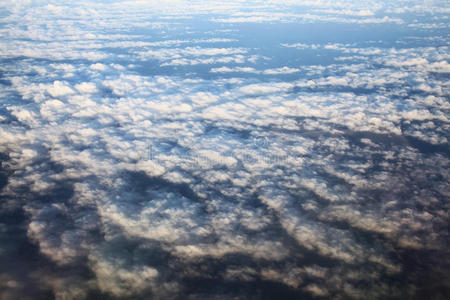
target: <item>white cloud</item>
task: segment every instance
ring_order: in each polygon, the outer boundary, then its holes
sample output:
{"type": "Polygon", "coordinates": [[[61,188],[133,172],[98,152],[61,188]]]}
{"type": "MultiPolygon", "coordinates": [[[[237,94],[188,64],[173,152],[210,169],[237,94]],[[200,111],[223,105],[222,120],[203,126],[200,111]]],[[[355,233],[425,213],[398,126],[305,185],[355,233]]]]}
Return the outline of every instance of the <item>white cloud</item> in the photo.
{"type": "MultiPolygon", "coordinates": [[[[235,22],[311,23],[323,22],[359,24],[389,22],[400,25],[402,17],[385,12],[387,8],[402,14],[399,4],[346,1],[279,1],[251,2],[236,1],[203,3],[188,1],[165,2],[157,1],[132,1],[105,3],[49,3],[4,2],[9,13],[1,18],[8,26],[0,31],[6,38],[0,42],[5,60],[1,68],[3,109],[0,119],[0,146],[2,166],[8,177],[2,190],[2,208],[25,210],[20,226],[52,266],[33,270],[34,263],[22,262],[17,269],[27,271],[30,285],[51,290],[60,299],[81,298],[99,290],[114,297],[136,297],[175,298],[186,291],[185,281],[191,279],[223,281],[232,280],[251,290],[253,282],[276,281],[280,287],[320,297],[358,297],[381,298],[404,292],[412,286],[387,288],[403,278],[403,250],[445,252],[447,215],[443,208],[448,191],[448,81],[441,73],[448,73],[448,47],[387,47],[378,41],[323,43],[278,38],[274,46],[265,37],[253,44],[235,22]],[[336,55],[335,62],[318,65],[283,56],[284,51],[306,56],[304,49],[319,55],[336,55]],[[206,16],[224,24],[212,24],[205,32],[190,21],[206,16]],[[210,72],[228,76],[211,76],[210,72]]],[[[23,280],[13,272],[0,278],[12,293],[0,292],[0,298],[24,290],[23,280]]],[[[420,4],[405,8],[404,12],[426,8],[420,4]]],[[[0,254],[15,259],[6,245],[0,254]]],[[[0,226],[0,238],[9,229],[9,225],[0,226]]]]}
{"type": "Polygon", "coordinates": [[[222,67],[218,68],[212,68],[210,71],[210,72],[215,73],[234,73],[238,72],[247,73],[258,73],[260,72],[251,67],[236,67],[232,68],[226,67],[222,67]]]}
{"type": "Polygon", "coordinates": [[[73,89],[65,83],[60,81],[55,81],[53,84],[46,88],[47,92],[53,97],[58,97],[67,95],[72,94],[74,93],[73,89]]]}
{"type": "Polygon", "coordinates": [[[98,63],[94,63],[96,64],[93,64],[89,67],[93,70],[100,71],[102,71],[106,70],[106,66],[104,64],[98,63]]]}
{"type": "Polygon", "coordinates": [[[241,87],[239,90],[239,92],[245,95],[258,95],[275,93],[280,92],[286,92],[293,87],[293,84],[287,83],[275,83],[273,84],[253,84],[241,87]]]}
{"type": "Polygon", "coordinates": [[[269,75],[289,74],[300,72],[300,69],[296,68],[292,68],[288,67],[284,67],[272,69],[267,69],[262,73],[269,75]]]}
{"type": "Polygon", "coordinates": [[[75,85],[75,87],[79,92],[86,93],[93,93],[97,92],[97,88],[95,84],[87,82],[85,82],[75,85]]]}

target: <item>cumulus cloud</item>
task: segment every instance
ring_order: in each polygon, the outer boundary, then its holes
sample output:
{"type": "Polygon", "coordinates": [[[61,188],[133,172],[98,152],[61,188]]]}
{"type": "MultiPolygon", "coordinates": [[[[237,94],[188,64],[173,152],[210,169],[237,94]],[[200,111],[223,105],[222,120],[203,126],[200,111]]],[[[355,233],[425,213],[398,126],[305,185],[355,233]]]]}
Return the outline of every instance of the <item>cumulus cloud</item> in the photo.
{"type": "Polygon", "coordinates": [[[86,93],[93,93],[97,91],[96,85],[92,83],[91,83],[86,82],[82,83],[75,85],[75,87],[79,92],[86,93]]]}
{"type": "Polygon", "coordinates": [[[250,67],[236,67],[232,68],[226,67],[222,67],[218,68],[212,68],[209,72],[216,73],[252,73],[257,74],[272,75],[291,74],[295,73],[300,72],[300,69],[296,68],[283,67],[279,68],[262,70],[263,71],[254,69],[256,68],[250,67]]]}
{"type": "Polygon", "coordinates": [[[6,13],[0,17],[7,26],[1,30],[0,109],[0,299],[35,299],[53,295],[57,299],[76,299],[108,297],[142,299],[240,299],[273,297],[350,299],[400,297],[443,297],[448,294],[447,204],[449,185],[448,48],[446,38],[427,40],[411,28],[420,27],[439,37],[443,32],[433,29],[445,19],[441,5],[410,1],[401,4],[346,1],[267,1],[244,2],[148,1],[32,3],[27,1],[4,2],[6,13]],[[299,37],[293,27],[307,24],[331,31],[350,22],[354,31],[369,38],[358,40],[317,32],[317,38],[299,37]],[[382,23],[389,23],[401,32],[405,27],[411,30],[409,38],[398,36],[397,43],[366,30],[370,27],[385,33],[382,23]],[[425,13],[420,24],[403,13],[425,13]],[[266,23],[283,33],[282,37],[270,34],[266,23]]]}

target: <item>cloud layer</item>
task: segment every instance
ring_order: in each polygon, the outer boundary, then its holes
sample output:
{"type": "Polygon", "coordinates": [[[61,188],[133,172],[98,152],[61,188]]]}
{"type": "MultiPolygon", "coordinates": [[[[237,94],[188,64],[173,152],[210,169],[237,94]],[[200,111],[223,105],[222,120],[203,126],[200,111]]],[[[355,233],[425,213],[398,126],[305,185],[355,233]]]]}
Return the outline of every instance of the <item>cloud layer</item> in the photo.
{"type": "Polygon", "coordinates": [[[0,35],[0,241],[0,299],[176,299],[367,299],[449,297],[448,231],[449,179],[449,91],[448,10],[443,2],[403,1],[399,4],[380,1],[206,1],[82,1],[78,3],[30,1],[2,2],[0,35]],[[318,34],[303,33],[313,28],[318,34]],[[332,34],[338,27],[344,34],[332,34]]]}

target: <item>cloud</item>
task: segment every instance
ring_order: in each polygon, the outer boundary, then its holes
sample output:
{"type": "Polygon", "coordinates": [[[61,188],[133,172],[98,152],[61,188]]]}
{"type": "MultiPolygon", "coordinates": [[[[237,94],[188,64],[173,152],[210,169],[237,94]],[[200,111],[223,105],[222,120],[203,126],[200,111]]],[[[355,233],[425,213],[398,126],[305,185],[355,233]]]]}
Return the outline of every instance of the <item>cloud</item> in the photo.
{"type": "Polygon", "coordinates": [[[300,69],[296,68],[292,68],[288,67],[283,67],[274,69],[270,69],[264,70],[264,72],[262,73],[269,75],[289,74],[300,72],[300,69]]]}
{"type": "Polygon", "coordinates": [[[440,297],[447,287],[449,263],[447,245],[448,151],[448,48],[438,28],[446,10],[413,2],[388,4],[350,1],[279,1],[252,2],[234,1],[224,2],[148,1],[32,3],[25,1],[6,2],[1,41],[0,116],[0,240],[5,241],[0,248],[0,298],[41,298],[51,294],[57,299],[81,299],[91,297],[151,299],[275,297],[326,298],[440,297]],[[274,38],[267,30],[267,21],[282,30],[310,23],[326,30],[351,22],[353,31],[369,35],[365,40],[319,34],[309,40],[294,30],[274,38]],[[425,29],[430,16],[429,34],[442,39],[426,40],[414,30],[409,34],[417,39],[399,37],[397,44],[378,34],[386,29],[376,24],[391,23],[394,32],[411,24],[425,29]],[[426,11],[422,25],[400,14],[426,11]],[[365,23],[377,29],[370,33],[365,23]],[[251,22],[251,26],[232,24],[251,22]]]}
{"type": "Polygon", "coordinates": [[[106,70],[106,66],[104,64],[98,63],[94,63],[96,64],[93,64],[89,67],[93,70],[101,71],[105,71],[106,70]]]}
{"type": "Polygon", "coordinates": [[[291,74],[295,73],[300,72],[300,69],[294,68],[284,67],[272,69],[267,69],[262,71],[254,69],[255,68],[249,67],[236,67],[232,68],[226,67],[222,67],[218,68],[213,68],[209,71],[212,73],[252,73],[257,74],[272,75],[291,74]]]}
{"type": "Polygon", "coordinates": [[[74,92],[71,87],[69,87],[66,83],[59,81],[55,81],[52,86],[47,87],[46,90],[52,97],[57,97],[73,94],[74,92]]]}
{"type": "Polygon", "coordinates": [[[286,91],[293,87],[293,85],[288,83],[276,83],[271,85],[263,84],[253,84],[241,87],[239,90],[239,92],[245,95],[253,95],[270,94],[272,93],[286,91]]]}
{"type": "Polygon", "coordinates": [[[243,54],[248,51],[244,49],[226,48],[212,48],[190,47],[184,48],[160,48],[156,50],[141,51],[137,53],[140,60],[157,59],[155,60],[163,61],[162,66],[181,65],[211,64],[214,63],[231,63],[229,62],[241,63],[245,61],[243,54]]]}
{"type": "Polygon", "coordinates": [[[218,68],[212,68],[210,71],[210,72],[215,73],[234,73],[238,72],[247,73],[258,73],[260,72],[251,67],[237,67],[233,68],[225,67],[222,67],[218,68]]]}
{"type": "Polygon", "coordinates": [[[96,85],[92,83],[85,82],[83,83],[82,83],[75,85],[75,87],[79,92],[86,93],[93,93],[97,92],[97,90],[96,85]]]}

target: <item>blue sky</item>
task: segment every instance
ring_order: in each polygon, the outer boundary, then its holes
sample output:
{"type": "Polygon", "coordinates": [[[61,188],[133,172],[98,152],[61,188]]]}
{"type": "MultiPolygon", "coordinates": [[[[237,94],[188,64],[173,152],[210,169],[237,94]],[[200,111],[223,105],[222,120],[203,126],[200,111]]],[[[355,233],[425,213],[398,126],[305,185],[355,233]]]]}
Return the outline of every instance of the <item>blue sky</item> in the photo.
{"type": "Polygon", "coordinates": [[[82,1],[29,1],[0,1],[0,297],[4,299],[352,299],[448,298],[449,294],[448,226],[449,184],[449,6],[447,1],[82,1]]]}

